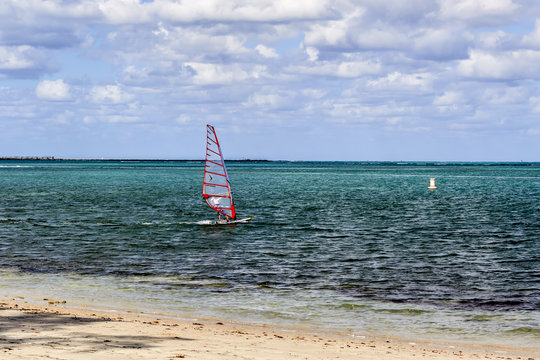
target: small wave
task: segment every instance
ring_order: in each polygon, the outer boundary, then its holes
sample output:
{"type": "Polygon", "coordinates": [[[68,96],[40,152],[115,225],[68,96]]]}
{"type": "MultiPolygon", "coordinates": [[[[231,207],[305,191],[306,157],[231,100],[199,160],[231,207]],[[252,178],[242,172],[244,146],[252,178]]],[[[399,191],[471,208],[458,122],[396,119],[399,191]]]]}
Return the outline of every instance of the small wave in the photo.
{"type": "Polygon", "coordinates": [[[98,226],[109,227],[120,227],[121,225],[122,224],[112,223],[108,223],[98,222],[94,224],[98,226]]]}
{"type": "MultiPolygon", "coordinates": [[[[468,299],[459,301],[460,307],[469,308],[473,309],[478,308],[492,310],[500,310],[511,309],[516,308],[529,309],[528,303],[521,299],[496,300],[474,299],[468,299]]],[[[534,306],[531,307],[534,309],[534,306]]]]}
{"type": "Polygon", "coordinates": [[[212,220],[201,220],[203,221],[198,221],[192,224],[203,225],[216,225],[216,222],[212,220]]]}
{"type": "Polygon", "coordinates": [[[363,305],[358,304],[348,303],[344,303],[339,305],[336,305],[332,306],[336,309],[348,310],[352,310],[365,309],[370,307],[369,305],[361,304],[363,305]]]}
{"type": "Polygon", "coordinates": [[[403,309],[377,309],[373,311],[384,313],[394,314],[413,315],[419,315],[430,312],[426,310],[415,309],[405,308],[403,309]]]}
{"type": "Polygon", "coordinates": [[[180,283],[171,283],[163,284],[157,283],[154,285],[160,285],[164,286],[169,289],[182,288],[200,288],[217,289],[230,288],[231,284],[220,282],[184,282],[180,283]]]}
{"type": "Polygon", "coordinates": [[[212,220],[202,220],[200,221],[190,221],[168,222],[154,221],[150,221],[138,222],[137,225],[146,226],[158,226],[179,225],[216,225],[216,221],[212,220]]]}
{"type": "Polygon", "coordinates": [[[24,220],[19,220],[11,218],[0,218],[0,223],[12,223],[10,224],[22,223],[23,221],[24,220]]]}
{"type": "Polygon", "coordinates": [[[319,237],[323,238],[332,239],[348,238],[351,236],[347,235],[343,234],[344,235],[320,235],[319,237]]]}
{"type": "Polygon", "coordinates": [[[0,165],[0,168],[33,168],[34,166],[17,165],[0,165]]]}

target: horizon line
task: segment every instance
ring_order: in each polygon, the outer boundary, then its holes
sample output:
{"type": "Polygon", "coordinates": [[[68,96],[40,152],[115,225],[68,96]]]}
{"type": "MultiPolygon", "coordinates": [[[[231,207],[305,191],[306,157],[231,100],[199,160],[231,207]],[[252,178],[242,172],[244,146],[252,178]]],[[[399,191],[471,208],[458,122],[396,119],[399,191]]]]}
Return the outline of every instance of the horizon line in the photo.
{"type": "MultiPolygon", "coordinates": [[[[337,162],[368,163],[390,163],[399,164],[422,163],[488,163],[527,164],[532,164],[539,163],[539,161],[532,161],[516,160],[512,161],[464,160],[301,160],[279,159],[275,160],[267,159],[256,159],[244,158],[236,159],[225,159],[226,162],[337,162]]],[[[186,162],[194,161],[199,162],[204,162],[205,158],[199,159],[186,159],[164,158],[83,158],[57,158],[53,156],[0,156],[0,161],[117,161],[134,162],[138,161],[145,162],[159,161],[186,162]]]]}

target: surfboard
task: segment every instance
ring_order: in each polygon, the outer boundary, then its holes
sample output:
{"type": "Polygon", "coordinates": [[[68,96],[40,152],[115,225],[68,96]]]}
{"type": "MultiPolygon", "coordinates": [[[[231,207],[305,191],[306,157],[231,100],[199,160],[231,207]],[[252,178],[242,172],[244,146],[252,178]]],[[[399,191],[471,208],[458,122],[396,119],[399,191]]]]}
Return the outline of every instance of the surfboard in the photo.
{"type": "Polygon", "coordinates": [[[204,220],[195,222],[195,224],[200,225],[207,225],[205,226],[212,225],[210,226],[217,225],[232,225],[240,223],[247,223],[256,217],[247,217],[249,218],[244,218],[227,222],[224,222],[220,223],[219,221],[213,220],[204,220]]]}
{"type": "Polygon", "coordinates": [[[221,223],[218,221],[215,222],[216,225],[229,225],[241,223],[247,223],[253,219],[255,218],[253,217],[246,217],[248,218],[244,218],[235,220],[231,220],[227,222],[221,222],[221,223]]]}

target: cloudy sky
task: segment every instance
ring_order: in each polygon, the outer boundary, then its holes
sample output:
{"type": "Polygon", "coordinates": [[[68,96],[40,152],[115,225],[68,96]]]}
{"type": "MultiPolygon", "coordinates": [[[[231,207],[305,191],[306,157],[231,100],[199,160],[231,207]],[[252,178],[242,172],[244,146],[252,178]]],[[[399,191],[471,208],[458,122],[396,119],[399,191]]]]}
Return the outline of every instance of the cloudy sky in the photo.
{"type": "Polygon", "coordinates": [[[206,122],[215,125],[226,158],[251,158],[305,160],[371,160],[540,161],[540,2],[533,0],[254,0],[1,0],[0,5],[0,156],[44,156],[90,158],[203,158],[206,122]]]}

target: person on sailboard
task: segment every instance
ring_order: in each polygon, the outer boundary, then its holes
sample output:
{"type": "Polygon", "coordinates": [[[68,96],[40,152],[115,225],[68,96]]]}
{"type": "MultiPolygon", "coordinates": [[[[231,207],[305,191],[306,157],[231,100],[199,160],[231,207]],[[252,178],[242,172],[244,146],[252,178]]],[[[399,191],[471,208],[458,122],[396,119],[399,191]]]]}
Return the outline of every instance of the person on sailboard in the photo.
{"type": "Polygon", "coordinates": [[[230,222],[230,217],[227,215],[225,215],[226,219],[224,220],[222,220],[222,216],[223,215],[219,214],[218,219],[218,223],[221,224],[225,224],[230,222]]]}

